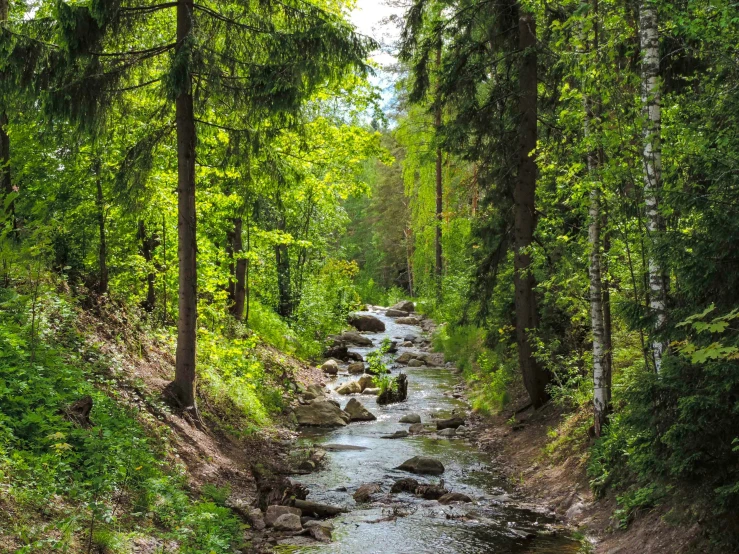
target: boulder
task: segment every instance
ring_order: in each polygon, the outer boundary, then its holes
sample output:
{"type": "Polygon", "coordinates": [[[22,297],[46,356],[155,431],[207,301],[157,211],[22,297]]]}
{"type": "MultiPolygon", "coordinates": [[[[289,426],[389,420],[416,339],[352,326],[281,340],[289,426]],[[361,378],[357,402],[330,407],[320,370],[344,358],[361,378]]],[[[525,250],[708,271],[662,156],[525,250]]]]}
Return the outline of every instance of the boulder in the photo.
{"type": "Polygon", "coordinates": [[[391,307],[391,309],[407,312],[411,313],[415,311],[415,306],[413,302],[407,301],[400,301],[391,307]]]}
{"type": "Polygon", "coordinates": [[[403,339],[406,341],[413,343],[418,340],[418,336],[412,334],[408,334],[403,337],[403,339]]]}
{"type": "Polygon", "coordinates": [[[409,352],[405,352],[396,358],[395,362],[401,364],[408,364],[409,362],[417,357],[417,354],[416,354],[409,352]]]}
{"type": "Polygon", "coordinates": [[[452,492],[442,496],[438,499],[439,503],[446,505],[456,502],[462,502],[467,503],[472,502],[472,499],[468,496],[462,493],[456,493],[452,492]]]}
{"type": "Polygon", "coordinates": [[[341,360],[346,360],[348,355],[348,349],[346,345],[342,344],[335,344],[330,347],[324,352],[324,356],[328,358],[333,358],[341,360]]]}
{"type": "Polygon", "coordinates": [[[376,416],[370,412],[356,399],[352,397],[343,410],[350,415],[351,421],[371,421],[376,420],[376,416]]]}
{"type": "Polygon", "coordinates": [[[302,525],[300,516],[292,513],[287,513],[278,517],[274,522],[273,526],[275,531],[288,532],[298,532],[302,530],[302,525]]]}
{"type": "Polygon", "coordinates": [[[347,371],[351,374],[360,374],[364,373],[365,367],[363,362],[353,362],[347,367],[347,371]]]}
{"type": "Polygon", "coordinates": [[[413,342],[409,341],[405,341],[401,343],[400,346],[406,348],[410,348],[414,346],[413,342]]]}
{"type": "Polygon", "coordinates": [[[399,423],[403,423],[412,424],[421,423],[421,419],[420,415],[413,413],[411,414],[407,414],[401,417],[399,421],[399,423]]]}
{"type": "Polygon", "coordinates": [[[328,401],[316,400],[309,404],[296,407],[294,412],[299,425],[308,426],[333,427],[346,425],[349,420],[349,416],[342,411],[335,403],[328,401]]]}
{"type": "Polygon", "coordinates": [[[319,503],[305,500],[295,499],[294,504],[295,507],[300,509],[304,514],[315,517],[320,518],[334,517],[342,513],[346,513],[349,511],[340,507],[329,505],[319,503]]]}
{"type": "Polygon", "coordinates": [[[441,498],[450,492],[446,489],[445,489],[442,482],[442,484],[432,485],[421,485],[415,490],[415,494],[422,496],[426,500],[436,500],[441,498]]]}
{"type": "Polygon", "coordinates": [[[455,429],[465,424],[465,420],[458,416],[454,416],[454,417],[437,421],[436,426],[439,431],[446,429],[455,429]]]}
{"type": "Polygon", "coordinates": [[[331,375],[336,375],[339,370],[339,365],[335,360],[331,359],[332,360],[328,360],[322,364],[321,369],[324,373],[331,375]]]}
{"type": "Polygon", "coordinates": [[[425,362],[419,359],[412,359],[407,363],[408,367],[422,367],[426,366],[425,362]]]}
{"type": "Polygon", "coordinates": [[[409,316],[409,312],[404,311],[391,308],[386,311],[386,316],[395,318],[398,317],[407,317],[409,316]]]}
{"type": "Polygon", "coordinates": [[[377,317],[370,315],[351,315],[348,319],[349,324],[356,328],[357,330],[367,332],[385,332],[385,324],[377,317]]]}
{"type": "Polygon", "coordinates": [[[422,423],[411,424],[408,430],[409,434],[423,434],[425,431],[424,427],[422,423]]]}
{"type": "Polygon", "coordinates": [[[408,431],[403,430],[399,430],[389,435],[382,435],[381,438],[386,439],[395,439],[404,438],[408,436],[410,436],[409,435],[408,431]]]}
{"type": "Polygon", "coordinates": [[[368,388],[375,388],[375,381],[373,375],[368,375],[363,375],[359,378],[358,382],[360,385],[363,391],[368,388]]]}
{"type": "Polygon", "coordinates": [[[373,344],[372,340],[357,332],[352,331],[348,331],[343,333],[339,336],[339,340],[343,342],[352,344],[358,346],[372,346],[373,344]]]}
{"type": "Polygon", "coordinates": [[[456,428],[456,433],[460,435],[465,435],[469,433],[469,428],[463,425],[456,428]]]}
{"type": "Polygon", "coordinates": [[[412,478],[402,478],[395,482],[389,492],[394,493],[407,492],[414,493],[419,486],[419,482],[412,478]]]}
{"type": "Polygon", "coordinates": [[[456,436],[456,430],[453,428],[447,428],[437,432],[438,436],[444,437],[448,438],[456,436]]]}
{"type": "Polygon", "coordinates": [[[303,524],[304,528],[308,530],[309,534],[315,539],[321,542],[330,542],[332,537],[332,532],[334,527],[330,522],[326,522],[315,520],[310,520],[303,524]]]}
{"type": "Polygon", "coordinates": [[[247,516],[247,520],[250,524],[251,528],[257,531],[261,531],[265,529],[266,525],[263,514],[258,508],[254,508],[249,511],[247,516]]]}
{"type": "Polygon", "coordinates": [[[380,394],[380,389],[378,388],[367,388],[362,391],[363,396],[364,395],[372,395],[376,396],[380,394]]]}
{"type": "Polygon", "coordinates": [[[267,507],[264,519],[265,524],[269,527],[273,526],[278,518],[284,515],[288,515],[288,514],[297,516],[299,521],[302,514],[301,510],[297,508],[289,506],[271,505],[267,507]]]}
{"type": "Polygon", "coordinates": [[[381,491],[381,486],[376,483],[371,483],[360,486],[354,494],[353,497],[356,502],[361,503],[368,502],[371,498],[372,495],[381,491]]]}
{"type": "Polygon", "coordinates": [[[443,353],[425,353],[417,356],[417,358],[425,362],[428,366],[440,367],[445,365],[445,359],[443,353]]]}
{"type": "Polygon", "coordinates": [[[364,451],[369,449],[365,447],[353,445],[339,444],[335,444],[326,444],[322,445],[322,449],[326,451],[334,452],[355,451],[364,451]]]}
{"type": "Polygon", "coordinates": [[[345,383],[336,389],[336,392],[341,395],[358,394],[362,392],[362,388],[358,381],[350,381],[345,383]]]}
{"type": "Polygon", "coordinates": [[[395,320],[397,324],[412,325],[420,325],[421,321],[419,318],[411,316],[407,317],[400,317],[395,320]]]}
{"type": "Polygon", "coordinates": [[[396,469],[418,474],[425,474],[440,475],[444,473],[445,469],[442,463],[434,458],[422,456],[416,456],[404,462],[396,469]]]}
{"type": "Polygon", "coordinates": [[[356,352],[347,352],[345,360],[346,359],[347,361],[351,360],[355,362],[362,362],[365,360],[364,359],[361,354],[360,354],[356,352]]]}

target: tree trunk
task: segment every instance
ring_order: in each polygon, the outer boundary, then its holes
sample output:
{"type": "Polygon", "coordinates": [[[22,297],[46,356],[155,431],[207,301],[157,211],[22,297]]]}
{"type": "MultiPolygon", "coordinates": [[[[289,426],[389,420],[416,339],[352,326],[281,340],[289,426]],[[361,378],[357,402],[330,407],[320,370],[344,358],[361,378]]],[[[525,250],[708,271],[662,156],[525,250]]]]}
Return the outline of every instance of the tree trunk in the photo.
{"type": "Polygon", "coordinates": [[[231,314],[239,321],[243,320],[246,293],[245,288],[247,260],[243,256],[243,243],[242,236],[243,224],[241,216],[233,219],[234,226],[232,248],[233,252],[236,257],[235,270],[234,295],[231,314]]]}
{"type": "MultiPolygon", "coordinates": [[[[250,268],[251,264],[247,258],[245,268],[245,313],[244,322],[248,325],[250,313],[250,268]]],[[[247,216],[246,235],[247,240],[246,249],[247,255],[251,251],[250,228],[250,222],[247,216]]]]}
{"type": "MultiPolygon", "coordinates": [[[[196,135],[192,90],[192,78],[188,68],[187,82],[176,98],[176,117],[178,156],[178,221],[179,305],[175,379],[173,385],[174,392],[183,407],[195,407],[195,387],[197,300],[196,238],[195,179],[196,135]]],[[[192,31],[193,0],[180,0],[177,6],[177,52],[186,47],[186,42],[192,31]]]]}
{"type": "Polygon", "coordinates": [[[99,249],[98,253],[99,265],[99,273],[98,292],[105,295],[108,291],[109,274],[107,264],[107,248],[105,224],[106,223],[104,199],[102,186],[101,165],[100,159],[96,158],[93,163],[93,171],[96,181],[96,206],[98,218],[99,234],[99,249]]]}
{"type": "MultiPolygon", "coordinates": [[[[9,121],[5,105],[0,103],[0,191],[2,191],[3,197],[13,193],[11,177],[10,150],[10,139],[7,133],[7,128],[9,121]]],[[[0,0],[0,23],[7,22],[9,17],[9,0],[0,0]]],[[[15,206],[13,201],[7,206],[7,215],[9,216],[12,228],[16,228],[15,214],[14,212],[15,206]]],[[[4,78],[3,72],[0,72],[0,81],[4,78]]]]}
{"type": "Polygon", "coordinates": [[[146,279],[147,283],[147,293],[146,298],[143,304],[143,308],[150,313],[154,310],[156,303],[156,295],[155,290],[156,276],[155,272],[151,270],[151,265],[153,261],[153,256],[154,250],[159,244],[159,239],[156,235],[148,236],[144,220],[140,220],[138,226],[139,239],[141,240],[141,247],[140,251],[142,256],[146,261],[149,268],[146,279]]]}
{"type": "MultiPolygon", "coordinates": [[[[436,174],[435,178],[436,194],[436,219],[435,242],[435,273],[437,288],[437,292],[441,294],[443,265],[442,254],[443,190],[442,175],[442,152],[441,147],[437,145],[436,154],[436,174]]],[[[434,123],[437,143],[439,139],[442,117],[441,99],[438,92],[437,94],[434,123]]],[[[440,72],[441,64],[441,46],[439,45],[436,52],[436,59],[437,71],[440,72]]]]}
{"type": "Polygon", "coordinates": [[[659,242],[659,236],[665,227],[659,210],[659,199],[661,188],[662,170],[660,137],[661,133],[661,95],[659,79],[660,62],[659,55],[658,14],[654,0],[642,0],[640,6],[640,45],[642,56],[642,107],[644,114],[643,139],[644,193],[646,208],[648,234],[651,241],[648,266],[649,272],[650,307],[655,323],[655,337],[652,342],[652,355],[656,372],[660,372],[663,355],[666,347],[660,335],[666,325],[666,281],[664,271],[658,258],[655,245],[659,242]]]}
{"type": "MultiPolygon", "coordinates": [[[[610,292],[610,286],[608,256],[610,249],[610,232],[606,230],[603,239],[603,252],[604,256],[601,259],[601,269],[603,288],[603,312],[604,330],[605,366],[607,390],[607,404],[610,410],[611,405],[612,393],[613,357],[612,326],[612,322],[610,292]]],[[[604,222],[608,220],[604,215],[604,222]]]]}
{"type": "Polygon", "coordinates": [[[535,199],[537,168],[533,154],[537,141],[537,61],[535,21],[531,14],[521,13],[519,17],[519,45],[522,52],[519,73],[519,163],[514,198],[515,211],[514,234],[515,247],[514,264],[516,331],[519,360],[525,386],[533,405],[538,408],[548,400],[546,387],[550,380],[549,373],[541,367],[534,358],[530,332],[536,329],[538,324],[536,300],[534,292],[535,281],[531,269],[531,257],[529,251],[536,225],[535,212],[535,199]]]}
{"type": "Polygon", "coordinates": [[[278,312],[281,317],[289,317],[292,313],[291,283],[290,264],[288,246],[285,244],[279,244],[275,246],[278,289],[279,298],[278,303],[278,312]]]}

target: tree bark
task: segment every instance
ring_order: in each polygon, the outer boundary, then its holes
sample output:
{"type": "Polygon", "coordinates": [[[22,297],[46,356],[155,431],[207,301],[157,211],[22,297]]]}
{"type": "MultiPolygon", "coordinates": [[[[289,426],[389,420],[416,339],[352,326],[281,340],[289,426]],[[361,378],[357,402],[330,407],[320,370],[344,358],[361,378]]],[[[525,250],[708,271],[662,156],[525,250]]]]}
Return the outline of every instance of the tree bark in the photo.
{"type": "Polygon", "coordinates": [[[96,206],[98,219],[99,233],[99,249],[98,253],[99,269],[98,293],[103,294],[108,293],[109,274],[107,264],[107,247],[105,223],[106,225],[104,198],[102,186],[101,166],[101,162],[99,158],[95,158],[93,162],[93,171],[96,181],[96,206]]]}
{"type": "MultiPolygon", "coordinates": [[[[443,265],[442,252],[443,191],[442,172],[442,152],[441,147],[437,144],[436,155],[436,173],[435,177],[436,209],[435,252],[435,272],[437,288],[437,292],[441,294],[443,265]]],[[[442,117],[441,99],[437,89],[437,95],[435,111],[434,124],[437,142],[439,139],[442,117]]],[[[437,71],[440,72],[441,64],[441,46],[439,45],[436,52],[436,61],[437,71]]]]}
{"type": "MultiPolygon", "coordinates": [[[[178,156],[178,216],[179,306],[175,378],[173,385],[174,392],[181,404],[187,408],[195,406],[196,335],[197,313],[196,224],[195,193],[195,175],[196,135],[192,89],[192,78],[188,68],[187,82],[176,98],[176,117],[178,156]]],[[[177,51],[188,47],[186,43],[192,31],[193,0],[180,0],[177,6],[177,51]]]]}
{"type": "Polygon", "coordinates": [[[524,383],[533,405],[538,408],[548,400],[547,386],[550,380],[550,374],[539,365],[533,356],[531,331],[537,329],[538,319],[534,290],[535,282],[531,267],[531,257],[529,251],[536,225],[535,210],[535,200],[537,169],[533,154],[537,141],[537,61],[535,21],[532,14],[521,12],[519,16],[519,46],[522,53],[519,71],[519,161],[516,185],[514,191],[514,238],[515,244],[514,269],[516,329],[519,363],[523,376],[524,383]]]}
{"type": "Polygon", "coordinates": [[[233,220],[234,227],[233,234],[232,250],[236,258],[235,269],[234,293],[231,311],[232,315],[239,321],[243,320],[246,291],[245,286],[247,261],[243,256],[243,241],[242,237],[243,225],[242,217],[238,217],[233,220]]]}
{"type": "MultiPolygon", "coordinates": [[[[10,139],[7,130],[9,120],[4,103],[0,103],[0,189],[5,197],[13,192],[11,176],[10,149],[10,139]]],[[[9,17],[9,0],[0,0],[0,23],[7,22],[9,17]]],[[[15,212],[15,205],[12,201],[7,208],[7,212],[10,218],[12,228],[16,229],[15,212]]],[[[0,72],[0,81],[4,78],[3,72],[0,72]]]]}
{"type": "Polygon", "coordinates": [[[658,15],[656,6],[653,0],[642,0],[640,6],[640,45],[642,56],[642,107],[644,114],[643,139],[644,194],[646,206],[647,228],[651,244],[648,263],[650,299],[650,310],[654,318],[655,336],[652,342],[652,356],[656,373],[660,371],[666,345],[659,335],[663,330],[667,321],[666,306],[666,281],[664,270],[658,258],[655,245],[659,242],[659,237],[665,226],[659,210],[659,198],[661,190],[662,171],[661,132],[661,94],[659,78],[660,65],[659,54],[658,15]]]}

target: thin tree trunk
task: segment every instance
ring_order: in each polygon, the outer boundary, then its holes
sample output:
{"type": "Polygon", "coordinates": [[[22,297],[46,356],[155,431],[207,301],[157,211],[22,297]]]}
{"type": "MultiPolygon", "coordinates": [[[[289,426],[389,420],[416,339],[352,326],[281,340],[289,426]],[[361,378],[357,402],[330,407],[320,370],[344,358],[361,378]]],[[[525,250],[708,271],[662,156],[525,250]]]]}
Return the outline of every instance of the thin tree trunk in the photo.
{"type": "Polygon", "coordinates": [[[279,244],[275,246],[276,263],[278,286],[278,293],[279,297],[278,304],[278,313],[283,317],[289,317],[292,313],[291,282],[290,264],[288,246],[285,244],[279,244]]]}
{"type": "MultiPolygon", "coordinates": [[[[436,179],[435,183],[436,189],[436,218],[435,241],[435,274],[437,287],[437,291],[441,293],[443,264],[442,253],[443,190],[442,173],[442,151],[440,146],[437,146],[436,153],[436,179]]],[[[439,138],[442,119],[442,115],[441,100],[438,91],[437,93],[434,124],[437,142],[439,138]]],[[[441,63],[441,45],[438,45],[436,53],[436,61],[437,71],[440,71],[441,63]]]]}
{"type": "Polygon", "coordinates": [[[109,274],[107,264],[107,248],[105,222],[106,224],[104,199],[102,185],[101,166],[101,162],[99,158],[95,158],[93,165],[93,171],[95,175],[96,183],[96,206],[98,218],[99,234],[99,249],[98,253],[99,269],[99,273],[98,292],[105,295],[108,291],[109,274]]]}
{"type": "Polygon", "coordinates": [[[236,257],[235,272],[234,295],[234,302],[232,308],[232,315],[239,321],[243,320],[246,293],[245,286],[247,261],[243,256],[243,241],[242,237],[243,225],[242,217],[238,217],[233,220],[234,225],[232,249],[236,257]]]}
{"type": "MultiPolygon", "coordinates": [[[[174,391],[181,404],[185,407],[195,407],[196,336],[197,308],[196,229],[195,182],[196,134],[192,90],[192,76],[188,73],[186,82],[176,98],[176,116],[178,155],[178,227],[179,297],[178,332],[174,391]]],[[[177,6],[177,52],[186,47],[186,42],[192,31],[192,21],[194,5],[193,0],[180,0],[177,6]]]]}
{"type": "Polygon", "coordinates": [[[229,275],[228,284],[226,288],[227,296],[227,311],[233,315],[233,307],[235,303],[235,269],[233,245],[234,241],[234,234],[233,229],[227,231],[225,247],[227,257],[229,261],[228,267],[229,275]]]}
{"type": "Polygon", "coordinates": [[[535,281],[531,269],[531,257],[529,251],[536,225],[535,212],[535,200],[537,169],[533,154],[537,141],[537,61],[535,21],[531,14],[522,12],[519,16],[519,45],[522,52],[519,73],[519,164],[514,196],[515,211],[514,234],[515,247],[514,266],[516,329],[519,363],[523,376],[524,383],[533,405],[538,408],[548,400],[547,386],[550,380],[549,372],[539,366],[533,355],[531,331],[536,330],[538,323],[536,300],[534,292],[535,281]]]}
{"type": "Polygon", "coordinates": [[[659,79],[660,64],[659,55],[658,14],[656,5],[653,0],[642,0],[640,6],[640,45],[642,56],[642,106],[644,113],[643,144],[644,190],[648,232],[651,243],[648,266],[649,270],[650,310],[655,320],[655,337],[652,342],[652,355],[656,372],[660,371],[662,360],[666,345],[659,336],[666,323],[666,281],[663,267],[658,259],[655,246],[664,227],[663,220],[659,211],[659,198],[661,189],[662,169],[660,136],[661,132],[661,95],[659,79]]]}
{"type": "Polygon", "coordinates": [[[155,290],[156,276],[155,272],[150,268],[153,261],[154,250],[159,244],[159,240],[156,235],[148,236],[144,220],[140,220],[138,226],[138,231],[141,242],[141,254],[149,267],[146,278],[147,284],[147,294],[143,306],[146,311],[151,313],[154,309],[156,304],[156,295],[155,290]]]}
{"type": "MultiPolygon", "coordinates": [[[[7,128],[9,121],[5,105],[0,104],[0,189],[5,197],[13,192],[12,188],[10,156],[10,139],[7,133],[7,128]]],[[[8,22],[9,17],[9,0],[0,0],[0,23],[8,22]]],[[[11,220],[12,227],[15,228],[14,202],[11,202],[7,209],[7,212],[11,220]]],[[[4,79],[4,72],[0,72],[0,80],[4,79]]]]}
{"type": "MultiPolygon", "coordinates": [[[[607,404],[610,411],[611,406],[612,392],[613,358],[612,321],[611,309],[610,286],[608,256],[610,249],[610,232],[605,230],[603,240],[603,256],[601,259],[601,269],[603,288],[603,308],[605,361],[605,377],[607,388],[607,404]]],[[[607,216],[604,216],[604,223],[602,227],[606,227],[607,216]]]]}
{"type": "MultiPolygon", "coordinates": [[[[245,313],[244,322],[248,325],[250,313],[250,268],[251,264],[249,259],[247,257],[245,268],[245,313]]],[[[250,223],[247,211],[246,232],[246,253],[249,254],[251,250],[250,229],[250,223]]]]}

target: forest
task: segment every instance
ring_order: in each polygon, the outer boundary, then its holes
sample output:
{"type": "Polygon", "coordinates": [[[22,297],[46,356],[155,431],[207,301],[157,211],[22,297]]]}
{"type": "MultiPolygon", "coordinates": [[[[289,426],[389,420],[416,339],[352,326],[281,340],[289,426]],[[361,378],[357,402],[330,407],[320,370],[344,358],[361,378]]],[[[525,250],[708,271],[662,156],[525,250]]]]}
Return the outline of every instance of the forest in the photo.
{"type": "Polygon", "coordinates": [[[172,0],[0,0],[0,553],[94,553],[376,552],[377,539],[390,545],[382,552],[722,553],[739,551],[739,9],[726,0],[172,0]],[[356,27],[363,10],[382,10],[382,37],[356,27]],[[478,482],[468,478],[473,466],[492,468],[478,482]],[[392,64],[377,62],[377,52],[390,53],[392,64]]]}

